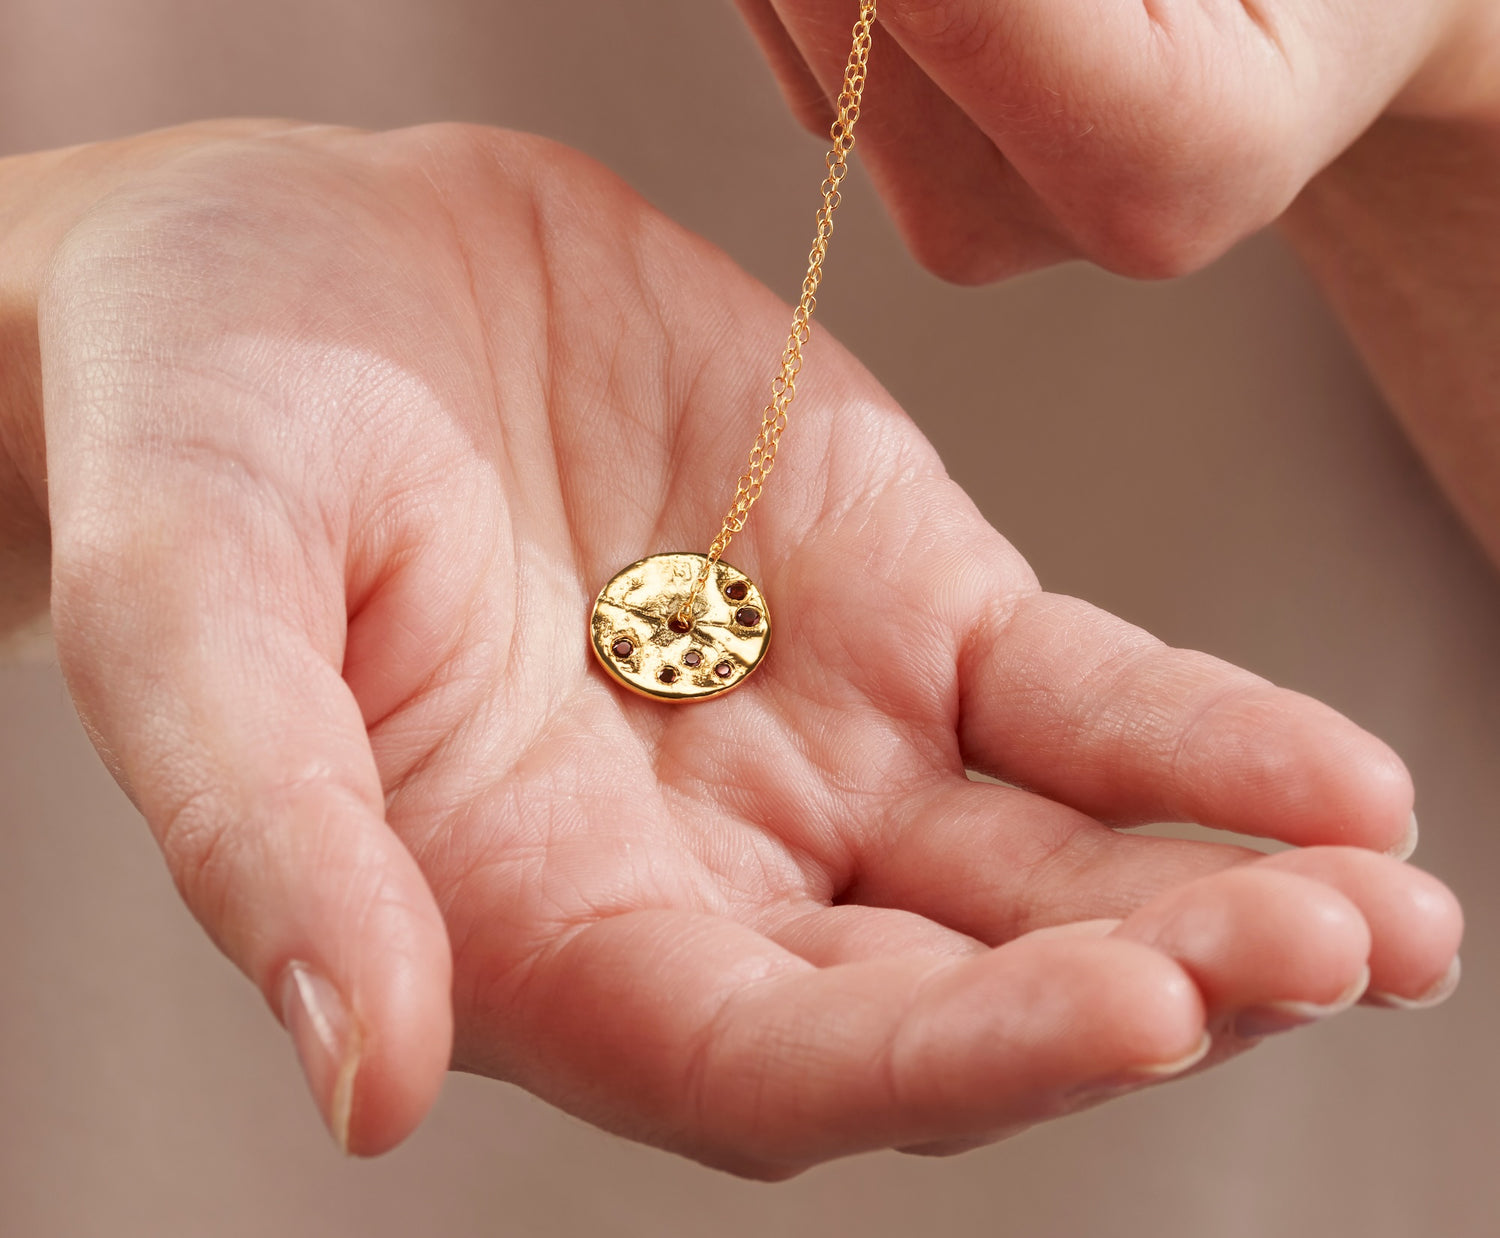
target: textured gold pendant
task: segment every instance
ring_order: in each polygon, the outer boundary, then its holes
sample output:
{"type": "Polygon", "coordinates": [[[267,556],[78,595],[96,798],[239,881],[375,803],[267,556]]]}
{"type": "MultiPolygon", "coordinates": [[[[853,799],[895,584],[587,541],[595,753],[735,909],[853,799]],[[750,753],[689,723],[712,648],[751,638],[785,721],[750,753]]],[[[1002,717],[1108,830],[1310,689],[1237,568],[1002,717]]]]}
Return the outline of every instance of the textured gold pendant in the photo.
{"type": "Polygon", "coordinates": [[[654,555],[636,562],[618,573],[598,594],[591,616],[591,641],[594,653],[607,672],[626,688],[654,699],[672,702],[706,699],[737,687],[756,669],[766,652],[770,638],[770,619],[759,589],[744,574],[720,559],[694,605],[691,627],[675,619],[705,562],[704,555],[685,552],[654,555]]]}

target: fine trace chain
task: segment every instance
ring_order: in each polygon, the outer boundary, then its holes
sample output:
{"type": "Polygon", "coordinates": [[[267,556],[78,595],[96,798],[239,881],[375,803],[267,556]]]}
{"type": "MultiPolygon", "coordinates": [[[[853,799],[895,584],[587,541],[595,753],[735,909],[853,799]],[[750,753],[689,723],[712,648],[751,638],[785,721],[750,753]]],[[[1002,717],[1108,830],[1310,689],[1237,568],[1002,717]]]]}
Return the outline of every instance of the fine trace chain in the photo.
{"type": "Polygon", "coordinates": [[[768,649],[772,626],[765,600],[754,581],[721,558],[734,536],[742,530],[774,466],[801,368],[831,235],[859,115],[876,13],[874,0],[861,3],[832,127],[814,239],[792,325],[746,467],[739,477],[734,498],[706,554],[683,552],[651,555],[618,572],[598,594],[590,619],[591,645],[604,670],[624,687],[653,699],[675,702],[709,699],[737,687],[758,667],[768,649]]]}

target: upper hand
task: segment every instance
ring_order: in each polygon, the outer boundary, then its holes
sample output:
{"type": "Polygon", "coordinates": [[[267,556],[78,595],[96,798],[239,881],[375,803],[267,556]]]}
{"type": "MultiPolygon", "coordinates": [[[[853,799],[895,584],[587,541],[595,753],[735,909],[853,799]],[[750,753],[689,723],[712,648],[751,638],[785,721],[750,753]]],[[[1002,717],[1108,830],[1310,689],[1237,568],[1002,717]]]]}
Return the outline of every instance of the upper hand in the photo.
{"type": "MultiPolygon", "coordinates": [[[[858,136],[860,154],[915,256],[937,274],[964,283],[983,282],[1078,255],[1131,275],[1166,275],[1194,269],[1281,214],[1306,183],[1388,108],[1424,116],[1500,115],[1500,7],[1488,0],[1361,0],[1136,0],[1089,4],[1073,0],[882,0],[858,136]]],[[[737,0],[800,120],[826,133],[858,5],[855,0],[737,0]]]]}

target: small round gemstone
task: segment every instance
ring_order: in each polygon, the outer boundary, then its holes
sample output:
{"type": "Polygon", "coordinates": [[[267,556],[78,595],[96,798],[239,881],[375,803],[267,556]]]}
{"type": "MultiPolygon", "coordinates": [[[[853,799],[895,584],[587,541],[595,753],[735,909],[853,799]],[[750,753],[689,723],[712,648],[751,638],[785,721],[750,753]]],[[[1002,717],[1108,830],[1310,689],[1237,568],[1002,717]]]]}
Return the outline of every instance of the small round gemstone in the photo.
{"type": "Polygon", "coordinates": [[[686,621],[674,615],[668,622],[668,627],[673,631],[679,633],[686,633],[690,631],[692,625],[686,621]]]}
{"type": "Polygon", "coordinates": [[[721,678],[727,678],[731,676],[733,672],[733,666],[727,661],[722,661],[715,666],[715,673],[721,678]]]}
{"type": "Polygon", "coordinates": [[[724,595],[732,601],[742,601],[748,596],[748,589],[746,583],[742,581],[732,581],[724,587],[724,595]]]}
{"type": "Polygon", "coordinates": [[[665,667],[658,673],[658,679],[665,684],[670,684],[676,681],[678,677],[678,673],[673,667],[665,667]]]}
{"type": "Polygon", "coordinates": [[[745,606],[737,610],[734,617],[737,624],[747,627],[753,627],[758,626],[761,620],[761,613],[755,607],[745,606]]]}
{"type": "Polygon", "coordinates": [[[612,652],[616,658],[623,659],[630,657],[634,650],[633,642],[627,638],[622,637],[616,640],[611,647],[612,652]]]}
{"type": "Polygon", "coordinates": [[[703,660],[702,655],[698,650],[694,649],[686,652],[683,657],[683,661],[687,666],[695,668],[699,666],[703,660]]]}

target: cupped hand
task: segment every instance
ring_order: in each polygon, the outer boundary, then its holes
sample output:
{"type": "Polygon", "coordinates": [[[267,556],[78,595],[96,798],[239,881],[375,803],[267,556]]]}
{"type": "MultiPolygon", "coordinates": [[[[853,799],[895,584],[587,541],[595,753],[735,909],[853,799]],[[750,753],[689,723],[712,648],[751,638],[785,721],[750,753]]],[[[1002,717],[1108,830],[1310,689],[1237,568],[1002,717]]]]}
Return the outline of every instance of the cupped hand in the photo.
{"type": "MultiPolygon", "coordinates": [[[[1196,268],[1281,214],[1305,184],[1388,108],[1426,117],[1500,116],[1500,9],[1490,0],[1362,0],[1153,0],[1091,4],[1078,0],[882,0],[859,133],[860,151],[910,248],[927,267],[952,280],[975,284],[1078,255],[1133,276],[1173,274],[1196,268]]],[[[856,0],[737,0],[801,122],[826,134],[858,6],[856,0]]]]}
{"type": "Polygon", "coordinates": [[[540,140],[478,128],[432,127],[387,134],[270,125],[235,136],[165,144],[74,226],[53,260],[40,311],[55,628],[67,680],[97,746],[151,825],[189,907],[288,1024],[329,1127],[351,1151],[378,1153],[415,1127],[452,1064],[515,1082],[603,1126],[740,1172],[773,1178],[862,1148],[959,1148],[1181,1071],[1354,1001],[1426,1002],[1451,988],[1460,913],[1441,884],[1381,852],[1407,845],[1413,788],[1393,753],[1331,710],[1202,654],[1174,650],[1077,600],[1050,594],[944,473],[931,447],[856,361],[818,334],[775,476],[729,556],[766,590],[778,636],[753,680],[716,701],[671,707],[622,692],[591,659],[586,625],[593,595],[618,568],[647,553],[704,546],[729,498],[788,322],[786,306],[584,157],[540,140]],[[1236,846],[1148,838],[1112,828],[1155,819],[1191,820],[1300,845],[1268,859],[1236,846]],[[966,766],[1010,785],[970,782],[966,766]]]}

